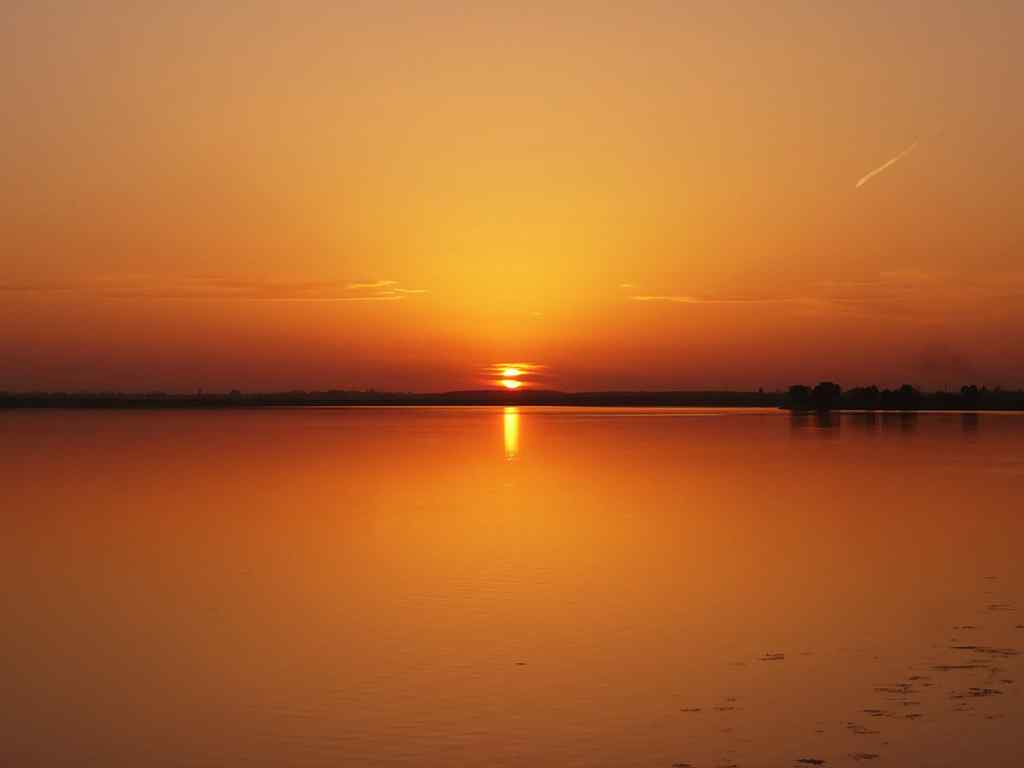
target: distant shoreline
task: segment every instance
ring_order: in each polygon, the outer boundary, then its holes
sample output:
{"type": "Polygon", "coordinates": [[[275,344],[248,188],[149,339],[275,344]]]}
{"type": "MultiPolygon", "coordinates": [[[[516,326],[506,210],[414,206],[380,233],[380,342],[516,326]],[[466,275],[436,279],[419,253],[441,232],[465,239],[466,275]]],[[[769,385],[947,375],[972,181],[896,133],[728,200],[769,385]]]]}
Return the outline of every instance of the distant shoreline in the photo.
{"type": "Polygon", "coordinates": [[[190,408],[194,409],[349,406],[570,406],[593,407],[778,407],[784,398],[780,393],[683,391],[669,392],[584,392],[574,393],[534,390],[512,392],[480,390],[437,393],[348,392],[313,392],[201,394],[122,394],[24,393],[0,395],[0,409],[25,408],[152,409],[190,408]]]}
{"type": "Polygon", "coordinates": [[[0,409],[93,409],[97,410],[170,409],[223,409],[280,407],[369,406],[548,406],[587,407],[648,407],[777,408],[799,412],[820,410],[897,412],[906,411],[993,411],[1024,410],[1024,392],[998,391],[988,394],[983,401],[966,402],[955,393],[919,393],[915,400],[904,407],[892,407],[887,404],[871,407],[839,400],[823,408],[793,402],[786,393],[773,392],[703,391],[644,391],[564,392],[545,390],[514,391],[477,390],[439,393],[395,393],[371,391],[339,391],[317,392],[174,394],[159,393],[139,394],[102,393],[0,393],[0,409]]]}

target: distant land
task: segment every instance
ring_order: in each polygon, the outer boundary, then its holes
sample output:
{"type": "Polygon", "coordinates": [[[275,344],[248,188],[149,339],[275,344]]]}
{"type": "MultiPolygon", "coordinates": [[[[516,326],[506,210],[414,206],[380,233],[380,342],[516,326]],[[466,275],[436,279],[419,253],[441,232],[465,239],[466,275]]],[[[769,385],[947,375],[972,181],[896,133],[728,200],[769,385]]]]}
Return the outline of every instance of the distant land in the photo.
{"type": "Polygon", "coordinates": [[[180,394],[159,392],[139,393],[98,392],[0,392],[0,409],[33,408],[146,409],[297,407],[335,406],[566,406],[589,407],[773,407],[800,410],[1024,410],[1024,391],[968,386],[957,391],[923,392],[909,385],[894,389],[859,387],[844,391],[834,383],[822,382],[815,386],[795,385],[784,391],[617,391],[565,392],[538,389],[504,390],[470,390],[435,393],[417,393],[364,390],[293,391],[262,393],[241,392],[180,394]]]}
{"type": "Polygon", "coordinates": [[[714,391],[634,391],[568,392],[534,389],[514,390],[470,390],[435,393],[390,392],[371,390],[292,391],[267,393],[204,393],[182,394],[154,393],[125,394],[121,393],[0,393],[0,408],[216,408],[294,406],[486,406],[544,405],[553,406],[744,407],[773,407],[781,404],[784,395],[777,393],[714,391]]]}

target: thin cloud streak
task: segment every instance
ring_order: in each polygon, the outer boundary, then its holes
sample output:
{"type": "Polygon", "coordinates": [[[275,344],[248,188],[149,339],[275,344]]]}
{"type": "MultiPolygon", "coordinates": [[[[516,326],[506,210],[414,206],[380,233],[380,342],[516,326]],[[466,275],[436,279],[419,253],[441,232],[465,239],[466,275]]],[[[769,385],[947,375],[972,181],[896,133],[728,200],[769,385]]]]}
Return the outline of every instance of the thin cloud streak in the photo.
{"type": "Polygon", "coordinates": [[[685,295],[636,295],[628,297],[632,301],[651,302],[660,302],[690,304],[747,304],[770,303],[785,303],[802,301],[798,298],[786,297],[761,297],[739,298],[707,298],[685,295]]]}
{"type": "Polygon", "coordinates": [[[378,280],[373,282],[351,283],[345,286],[345,290],[366,290],[386,288],[397,285],[397,281],[393,280],[378,280]]]}
{"type": "Polygon", "coordinates": [[[405,299],[404,295],[382,294],[382,295],[338,297],[288,297],[266,298],[243,298],[238,300],[247,301],[293,302],[319,302],[323,303],[340,302],[383,301],[397,301],[405,299]]]}
{"type": "Polygon", "coordinates": [[[528,379],[534,378],[539,375],[547,366],[542,364],[527,362],[502,362],[488,365],[483,368],[483,373],[488,376],[501,378],[506,369],[515,369],[519,371],[519,375],[528,379]]]}
{"type": "Polygon", "coordinates": [[[883,164],[862,177],[856,184],[854,188],[860,188],[874,177],[887,169],[914,151],[920,142],[915,140],[912,144],[895,156],[883,164]]]}
{"type": "Polygon", "coordinates": [[[78,296],[114,300],[280,302],[298,303],[303,302],[330,303],[380,301],[400,301],[412,296],[427,293],[426,289],[402,288],[395,279],[343,284],[335,281],[242,280],[220,275],[194,275],[177,278],[166,278],[142,275],[118,276],[114,275],[80,280],[0,283],[0,292],[42,295],[78,296]]]}
{"type": "Polygon", "coordinates": [[[1024,295],[1024,273],[969,277],[951,272],[927,272],[913,267],[879,272],[873,277],[819,281],[791,287],[788,294],[749,296],[731,294],[698,296],[678,294],[641,295],[622,297],[633,301],[695,306],[712,305],[787,307],[802,313],[830,313],[867,319],[887,318],[901,322],[940,323],[960,311],[979,313],[977,307],[989,308],[997,315],[1012,302],[1019,302],[1024,295]]]}

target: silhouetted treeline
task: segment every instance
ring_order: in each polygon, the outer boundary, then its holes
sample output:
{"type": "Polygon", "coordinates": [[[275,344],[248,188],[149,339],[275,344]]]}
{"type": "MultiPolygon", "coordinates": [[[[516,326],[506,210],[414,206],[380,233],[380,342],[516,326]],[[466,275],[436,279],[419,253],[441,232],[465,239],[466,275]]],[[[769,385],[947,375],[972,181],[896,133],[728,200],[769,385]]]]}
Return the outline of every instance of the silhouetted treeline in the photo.
{"type": "Polygon", "coordinates": [[[804,385],[791,386],[783,399],[782,406],[794,410],[818,410],[823,411],[840,409],[859,410],[1024,410],[1024,391],[1010,391],[999,388],[990,389],[973,385],[965,385],[957,392],[944,391],[924,392],[907,383],[896,389],[881,389],[877,386],[857,387],[844,391],[836,383],[825,381],[811,387],[804,385]]]}

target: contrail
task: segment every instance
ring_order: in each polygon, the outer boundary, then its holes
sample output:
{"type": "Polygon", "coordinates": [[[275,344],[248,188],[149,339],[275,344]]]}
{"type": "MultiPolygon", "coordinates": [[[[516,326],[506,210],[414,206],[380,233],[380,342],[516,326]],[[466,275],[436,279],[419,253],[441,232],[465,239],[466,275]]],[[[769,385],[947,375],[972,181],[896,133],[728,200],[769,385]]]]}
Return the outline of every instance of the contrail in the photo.
{"type": "Polygon", "coordinates": [[[860,188],[871,179],[911,153],[918,145],[919,141],[915,140],[912,144],[895,156],[877,168],[873,170],[861,178],[856,184],[856,188],[860,188]]]}

